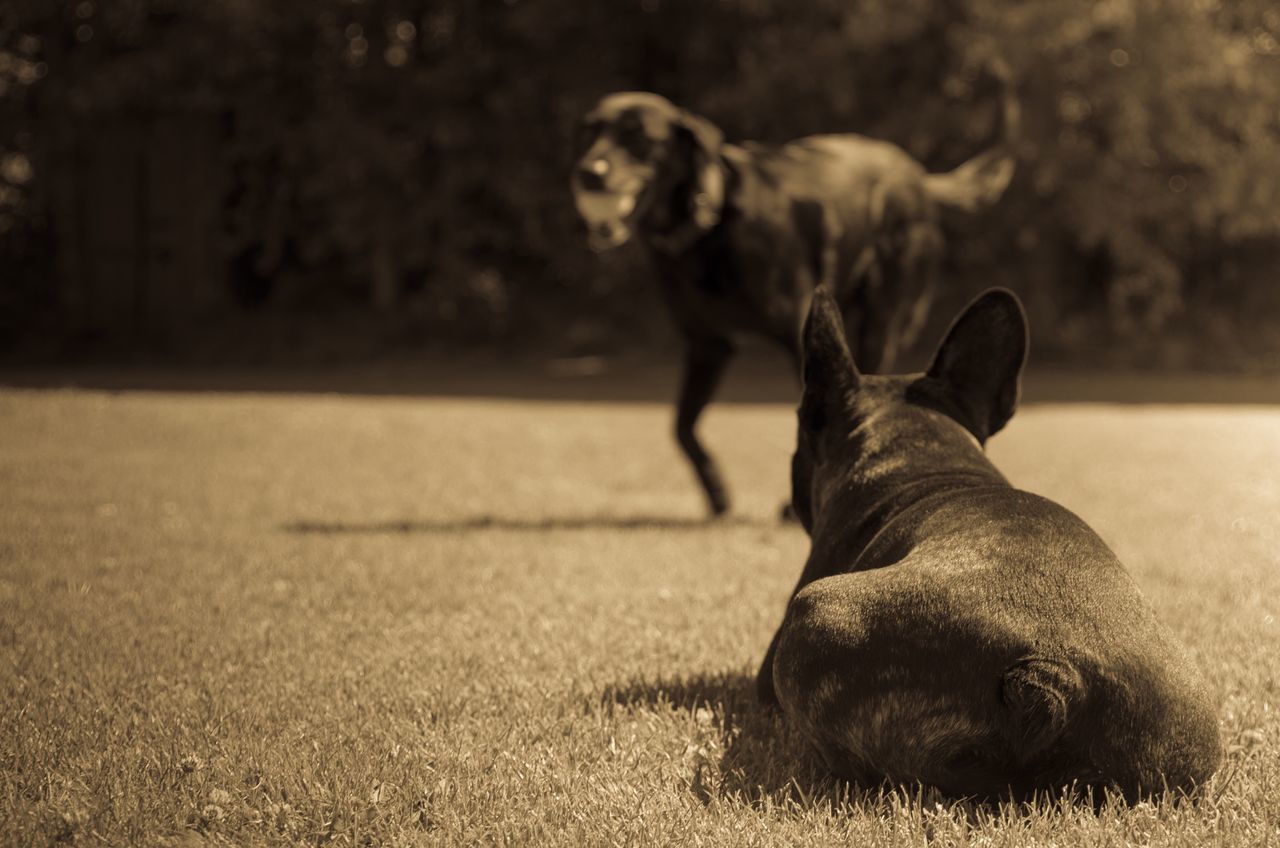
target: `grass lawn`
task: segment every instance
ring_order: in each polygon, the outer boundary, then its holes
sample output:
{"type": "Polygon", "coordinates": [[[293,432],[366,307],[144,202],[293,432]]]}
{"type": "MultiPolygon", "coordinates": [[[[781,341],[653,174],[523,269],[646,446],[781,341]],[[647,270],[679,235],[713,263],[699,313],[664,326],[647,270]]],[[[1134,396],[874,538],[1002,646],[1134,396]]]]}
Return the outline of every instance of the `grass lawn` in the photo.
{"type": "Polygon", "coordinates": [[[774,520],[785,492],[794,413],[782,404],[723,404],[712,408],[701,430],[723,461],[737,500],[732,520],[706,525],[692,478],[672,444],[667,404],[324,395],[0,390],[0,845],[107,844],[752,845],[1280,845],[1280,407],[1028,405],[989,450],[1015,484],[1057,499],[1089,520],[1118,552],[1217,689],[1228,758],[1202,803],[1088,811],[1061,807],[980,809],[941,803],[926,792],[857,794],[826,779],[797,739],[751,698],[751,679],[808,550],[803,531],[774,520]]]}

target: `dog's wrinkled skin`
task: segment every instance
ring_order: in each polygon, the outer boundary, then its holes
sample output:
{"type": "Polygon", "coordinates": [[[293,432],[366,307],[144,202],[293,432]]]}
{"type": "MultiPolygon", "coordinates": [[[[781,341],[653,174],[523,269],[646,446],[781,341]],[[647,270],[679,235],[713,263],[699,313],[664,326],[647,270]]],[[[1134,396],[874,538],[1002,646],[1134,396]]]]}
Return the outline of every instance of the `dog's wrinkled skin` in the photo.
{"type": "Polygon", "coordinates": [[[776,703],[813,743],[834,773],[858,782],[924,782],[954,796],[1021,798],[1074,785],[1079,792],[1110,788],[1131,801],[1168,790],[1190,792],[1215,772],[1221,753],[1216,713],[1202,680],[1105,543],[1075,515],[1051,501],[1010,487],[979,447],[1006,424],[1015,409],[1026,346],[1025,318],[1014,295],[993,289],[977,299],[954,323],[926,374],[875,377],[859,373],[847,346],[837,306],[822,290],[815,298],[803,334],[804,386],[793,467],[793,503],[813,543],[808,561],[756,681],[761,699],[776,703]]]}
{"type": "Polygon", "coordinates": [[[896,145],[855,135],[812,136],[778,147],[727,143],[717,126],[655,94],[630,91],[606,96],[584,119],[581,153],[570,184],[593,246],[603,250],[635,238],[650,256],[662,293],[686,342],[684,373],[677,405],[676,435],[701,482],[713,515],[727,511],[730,502],[719,471],[694,434],[696,422],[715,391],[734,352],[735,339],[744,333],[771,339],[798,360],[799,330],[813,289],[822,282],[832,287],[857,339],[859,362],[868,370],[889,367],[898,351],[912,340],[926,316],[942,248],[937,212],[942,205],[972,210],[994,203],[1009,182],[1014,165],[1008,140],[1017,122],[1017,104],[1007,90],[1004,117],[1005,142],[946,174],[931,174],[896,145]]]}

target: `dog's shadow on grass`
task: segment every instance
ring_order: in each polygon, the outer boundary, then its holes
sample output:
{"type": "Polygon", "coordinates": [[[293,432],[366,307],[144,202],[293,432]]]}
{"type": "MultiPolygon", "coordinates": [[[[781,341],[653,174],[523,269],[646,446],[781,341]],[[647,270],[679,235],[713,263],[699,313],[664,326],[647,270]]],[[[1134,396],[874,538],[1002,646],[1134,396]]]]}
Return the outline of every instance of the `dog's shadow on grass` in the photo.
{"type": "MultiPolygon", "coordinates": [[[[1108,796],[1067,790],[1031,801],[1002,799],[946,798],[938,790],[918,785],[895,785],[888,781],[862,787],[831,775],[807,742],[788,726],[777,709],[763,705],[756,697],[754,676],[741,671],[725,671],[650,682],[641,680],[606,687],[600,697],[606,709],[641,709],[670,714],[688,724],[690,739],[686,748],[688,790],[705,805],[716,799],[774,810],[796,807],[858,808],[880,816],[888,809],[937,811],[945,808],[958,812],[972,825],[1018,822],[1057,811],[1073,817],[1086,810],[1097,813],[1114,803],[1116,810],[1127,809],[1127,803],[1119,794],[1108,796]]],[[[1238,770],[1238,762],[1214,793],[1217,798],[1238,770]]],[[[1186,800],[1181,795],[1162,800],[1177,805],[1186,800]]]]}
{"type": "Polygon", "coordinates": [[[599,530],[641,531],[647,530],[692,531],[721,527],[738,527],[764,524],[763,520],[742,516],[716,518],[651,515],[614,516],[610,515],[555,516],[539,517],[510,517],[486,514],[449,519],[414,519],[375,521],[315,521],[301,520],[284,523],[281,528],[286,532],[296,534],[335,535],[354,534],[451,534],[487,531],[566,531],[599,530]]]}
{"type": "Polygon", "coordinates": [[[739,671],[704,674],[653,682],[640,680],[605,688],[602,699],[607,708],[638,708],[687,712],[693,734],[685,755],[689,760],[689,790],[705,804],[715,797],[756,806],[785,798],[808,803],[838,798],[843,784],[830,777],[801,738],[786,726],[777,710],[763,705],[756,697],[754,676],[739,671]]]}

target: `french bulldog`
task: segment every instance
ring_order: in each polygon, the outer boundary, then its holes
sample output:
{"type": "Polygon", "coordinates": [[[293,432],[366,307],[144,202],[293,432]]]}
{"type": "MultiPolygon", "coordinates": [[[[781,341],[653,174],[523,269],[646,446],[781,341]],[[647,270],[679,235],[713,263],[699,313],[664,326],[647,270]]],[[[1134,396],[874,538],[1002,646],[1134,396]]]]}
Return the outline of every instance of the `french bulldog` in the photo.
{"type": "Polygon", "coordinates": [[[793,505],[811,540],[810,555],[758,675],[757,691],[808,739],[834,774],[860,784],[921,782],[954,797],[1023,799],[1064,790],[1103,798],[1107,789],[1131,802],[1167,792],[1190,793],[1213,774],[1222,756],[1217,715],[1204,681],[1109,547],[1081,519],[1059,504],[1012,486],[986,457],[982,446],[1014,415],[1028,343],[1025,313],[1013,292],[995,288],[981,295],[955,320],[924,374],[878,376],[860,373],[850,353],[839,310],[828,291],[817,290],[802,331],[803,394],[798,413],[798,441],[792,464],[793,505]]]}

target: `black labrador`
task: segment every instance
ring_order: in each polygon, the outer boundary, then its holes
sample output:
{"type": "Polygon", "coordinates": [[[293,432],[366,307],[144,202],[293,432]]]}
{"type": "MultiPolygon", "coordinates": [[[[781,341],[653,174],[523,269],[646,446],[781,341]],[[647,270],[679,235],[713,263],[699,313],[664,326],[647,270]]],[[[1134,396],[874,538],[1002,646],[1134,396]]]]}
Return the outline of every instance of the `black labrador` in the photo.
{"type": "Polygon", "coordinates": [[[1014,167],[1012,143],[1018,119],[1017,105],[1004,74],[1003,141],[948,173],[931,174],[897,145],[853,134],[809,136],[780,146],[727,143],[717,126],[653,93],[625,92],[608,95],[584,117],[580,156],[571,181],[577,207],[586,223],[593,248],[603,250],[636,238],[651,258],[662,292],[687,345],[676,416],[676,438],[696,471],[714,516],[728,511],[729,499],[717,465],[695,436],[696,421],[711,398],[734,351],[734,338],[744,333],[771,338],[798,360],[799,332],[815,286],[831,285],[856,345],[857,362],[868,372],[891,368],[896,354],[913,340],[928,313],[943,245],[938,219],[939,206],[973,211],[995,203],[1009,183],[1014,167]]]}

